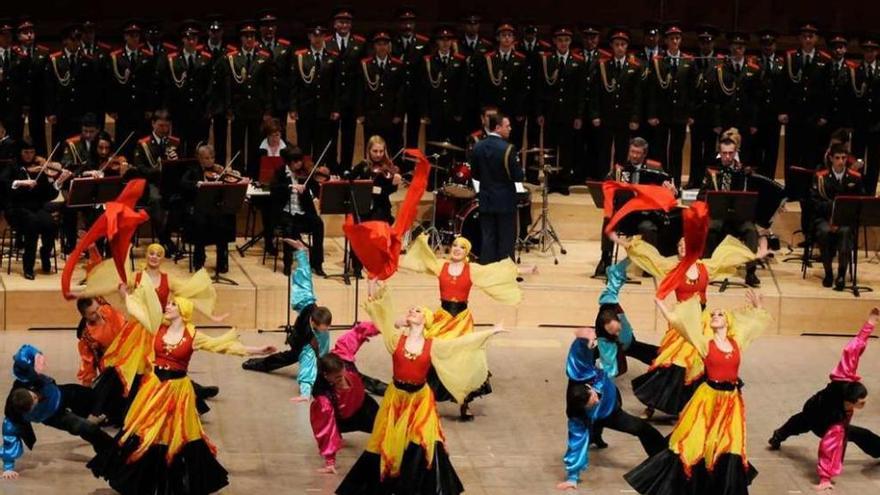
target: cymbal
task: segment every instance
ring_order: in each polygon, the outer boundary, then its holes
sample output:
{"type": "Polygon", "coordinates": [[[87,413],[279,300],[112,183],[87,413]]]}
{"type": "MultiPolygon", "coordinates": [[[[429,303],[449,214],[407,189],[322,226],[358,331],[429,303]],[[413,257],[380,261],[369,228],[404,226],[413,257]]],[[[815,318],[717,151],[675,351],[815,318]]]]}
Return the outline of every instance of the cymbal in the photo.
{"type": "Polygon", "coordinates": [[[529,170],[540,171],[542,170],[547,173],[557,173],[562,171],[562,167],[545,165],[543,168],[539,166],[529,167],[528,168],[529,170]]]}
{"type": "Polygon", "coordinates": [[[427,145],[451,151],[464,152],[465,149],[451,143],[447,141],[427,141],[426,143],[427,145]]]}
{"type": "Polygon", "coordinates": [[[522,151],[527,154],[538,153],[544,151],[546,151],[551,148],[543,148],[536,147],[528,149],[522,151]]]}

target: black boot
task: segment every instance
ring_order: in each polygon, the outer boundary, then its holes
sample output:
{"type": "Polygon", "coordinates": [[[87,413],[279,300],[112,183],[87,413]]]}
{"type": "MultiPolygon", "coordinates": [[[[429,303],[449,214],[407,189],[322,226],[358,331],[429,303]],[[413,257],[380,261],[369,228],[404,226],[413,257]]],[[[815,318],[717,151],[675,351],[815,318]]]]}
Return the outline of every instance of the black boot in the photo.
{"type": "Polygon", "coordinates": [[[756,266],[749,266],[746,273],[745,282],[749,287],[760,287],[760,280],[756,274],[756,266]]]}
{"type": "Polygon", "coordinates": [[[782,437],[779,432],[779,430],[775,430],[772,435],[768,441],[770,451],[771,450],[779,450],[784,439],[782,437]]]}
{"type": "Polygon", "coordinates": [[[265,358],[253,358],[247,360],[242,363],[242,368],[246,370],[263,372],[267,372],[269,371],[265,365],[265,358]]]}
{"type": "Polygon", "coordinates": [[[840,291],[844,290],[845,284],[846,270],[845,266],[841,268],[839,268],[837,276],[835,280],[834,287],[834,291],[840,291]]]}
{"type": "Polygon", "coordinates": [[[365,390],[369,393],[373,395],[380,396],[384,396],[387,389],[388,385],[384,382],[375,378],[363,374],[359,374],[364,385],[365,390]]]}
{"type": "Polygon", "coordinates": [[[830,262],[823,262],[824,274],[823,282],[822,283],[823,287],[830,288],[833,284],[833,271],[830,262]]]}
{"type": "Polygon", "coordinates": [[[606,271],[607,267],[610,263],[610,261],[606,261],[603,257],[597,265],[594,272],[593,277],[606,277],[606,271]]]}

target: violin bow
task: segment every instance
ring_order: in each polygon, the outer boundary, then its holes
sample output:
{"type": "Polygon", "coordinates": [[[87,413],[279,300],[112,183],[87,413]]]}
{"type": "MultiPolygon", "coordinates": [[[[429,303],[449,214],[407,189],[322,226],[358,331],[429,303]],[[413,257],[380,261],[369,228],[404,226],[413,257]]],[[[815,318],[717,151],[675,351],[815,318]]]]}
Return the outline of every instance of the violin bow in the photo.
{"type": "Polygon", "coordinates": [[[322,153],[317,160],[313,165],[312,169],[307,177],[303,183],[303,185],[307,185],[311,179],[313,175],[319,166],[319,165],[324,158],[329,148],[333,141],[329,141],[325,147],[322,153]]]}
{"type": "Polygon", "coordinates": [[[114,153],[110,155],[107,160],[102,166],[99,171],[103,172],[106,167],[111,163],[116,156],[118,156],[121,151],[132,137],[134,135],[134,131],[131,131],[124,141],[118,146],[114,153]]]}
{"type": "Polygon", "coordinates": [[[57,151],[61,144],[60,140],[55,146],[41,167],[36,178],[33,180],[39,180],[39,179],[46,169],[51,161],[51,159],[57,151]]]}

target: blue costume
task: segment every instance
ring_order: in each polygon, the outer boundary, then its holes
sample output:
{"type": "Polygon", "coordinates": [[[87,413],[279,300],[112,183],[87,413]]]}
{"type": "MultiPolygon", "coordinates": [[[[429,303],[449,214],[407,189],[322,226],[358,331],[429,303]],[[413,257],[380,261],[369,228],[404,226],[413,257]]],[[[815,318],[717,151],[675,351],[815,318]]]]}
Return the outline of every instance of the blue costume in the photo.
{"type": "Polygon", "coordinates": [[[32,423],[42,423],[81,437],[93,445],[96,451],[111,445],[114,441],[96,425],[84,419],[92,405],[93,395],[91,389],[75,384],[57,385],[52,378],[37,372],[35,366],[36,357],[41,353],[37,348],[26,344],[13,356],[13,374],[16,379],[6,403],[2,429],[3,435],[2,457],[4,471],[14,470],[16,460],[24,454],[24,446],[32,449],[36,441],[32,423]],[[24,389],[36,394],[38,398],[32,409],[24,413],[15,410],[12,398],[18,389],[24,389]]]}
{"type": "Polygon", "coordinates": [[[666,447],[661,434],[648,423],[621,410],[620,394],[612,379],[626,370],[623,355],[634,348],[648,345],[635,342],[632,328],[619,304],[619,293],[626,280],[626,269],[630,262],[627,258],[607,269],[607,285],[599,297],[600,312],[608,308],[615,309],[622,328],[616,337],[600,329],[597,321],[597,338],[594,346],[587,339],[577,338],[571,345],[567,359],[566,372],[569,381],[566,396],[566,412],[568,419],[568,448],[563,458],[567,481],[577,483],[589,463],[589,448],[591,436],[599,436],[601,431],[605,427],[637,436],[648,454],[661,451],[666,447]],[[586,404],[592,390],[599,396],[599,403],[588,409],[586,404]],[[598,359],[601,369],[595,365],[598,359]]]}

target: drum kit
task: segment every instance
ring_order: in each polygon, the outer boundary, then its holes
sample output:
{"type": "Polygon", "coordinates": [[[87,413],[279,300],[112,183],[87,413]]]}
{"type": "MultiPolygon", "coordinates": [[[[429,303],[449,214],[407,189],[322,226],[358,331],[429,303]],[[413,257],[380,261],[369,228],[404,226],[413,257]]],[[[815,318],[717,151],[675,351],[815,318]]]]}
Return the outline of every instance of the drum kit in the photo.
{"type": "MultiPolygon", "coordinates": [[[[482,237],[479,219],[479,203],[470,164],[457,158],[467,150],[447,141],[428,141],[425,145],[439,150],[429,157],[433,171],[435,187],[430,224],[424,227],[423,233],[427,234],[433,250],[450,246],[455,237],[462,236],[471,241],[473,254],[479,259],[482,237]],[[442,171],[444,177],[442,181],[439,176],[442,171]]],[[[517,248],[518,254],[524,249],[528,252],[530,246],[538,246],[542,252],[553,250],[554,261],[558,264],[555,247],[559,246],[561,254],[567,254],[550,221],[547,197],[548,193],[547,175],[558,172],[559,168],[549,163],[555,156],[538,147],[522,151],[524,156],[532,157],[529,168],[543,172],[542,191],[543,203],[541,216],[529,227],[527,222],[522,229],[528,229],[527,235],[517,235],[517,248]]],[[[518,216],[531,213],[531,190],[518,187],[517,200],[518,216]]]]}

